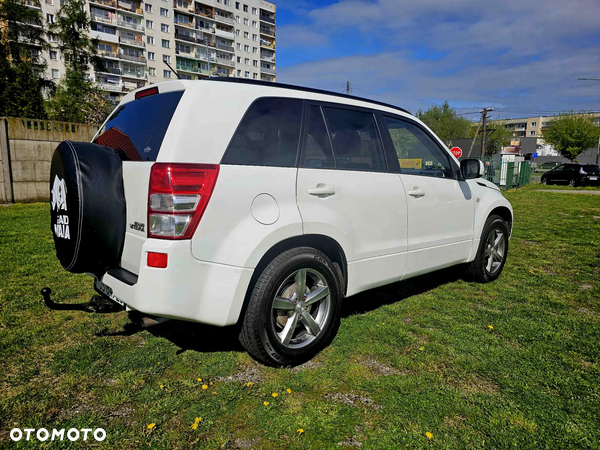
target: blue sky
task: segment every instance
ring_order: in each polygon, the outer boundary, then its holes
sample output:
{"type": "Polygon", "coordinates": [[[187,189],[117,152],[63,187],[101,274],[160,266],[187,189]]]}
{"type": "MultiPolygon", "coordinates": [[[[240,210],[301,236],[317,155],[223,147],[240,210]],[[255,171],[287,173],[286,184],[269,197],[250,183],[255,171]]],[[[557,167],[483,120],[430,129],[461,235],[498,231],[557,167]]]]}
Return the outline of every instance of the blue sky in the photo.
{"type": "Polygon", "coordinates": [[[578,81],[577,77],[600,78],[600,0],[379,0],[375,1],[357,0],[326,1],[306,0],[276,0],[277,10],[277,81],[345,92],[346,79],[350,81],[353,94],[395,104],[415,112],[446,101],[461,114],[485,107],[495,107],[493,118],[551,115],[566,110],[600,110],[600,81],[578,81]]]}

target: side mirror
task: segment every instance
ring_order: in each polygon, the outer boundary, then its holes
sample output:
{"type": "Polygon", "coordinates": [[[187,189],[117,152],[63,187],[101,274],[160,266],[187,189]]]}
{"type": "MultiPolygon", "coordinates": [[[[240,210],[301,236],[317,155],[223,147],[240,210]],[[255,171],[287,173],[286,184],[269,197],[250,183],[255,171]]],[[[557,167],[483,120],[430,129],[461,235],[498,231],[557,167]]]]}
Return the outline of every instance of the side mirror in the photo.
{"type": "Polygon", "coordinates": [[[482,161],[475,159],[462,159],[460,165],[461,173],[464,179],[473,179],[481,177],[485,174],[485,167],[482,161]]]}

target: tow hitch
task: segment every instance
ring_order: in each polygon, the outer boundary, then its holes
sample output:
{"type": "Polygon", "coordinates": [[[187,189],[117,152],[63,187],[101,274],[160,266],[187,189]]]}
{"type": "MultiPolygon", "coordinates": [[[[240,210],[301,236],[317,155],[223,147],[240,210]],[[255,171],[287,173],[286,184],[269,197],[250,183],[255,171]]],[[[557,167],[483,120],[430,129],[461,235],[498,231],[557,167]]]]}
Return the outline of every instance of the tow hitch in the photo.
{"type": "Polygon", "coordinates": [[[122,311],[126,308],[114,302],[99,295],[94,295],[89,302],[76,304],[60,304],[53,301],[50,297],[51,289],[45,286],[41,291],[45,305],[52,310],[78,310],[91,313],[112,313],[122,311]]]}

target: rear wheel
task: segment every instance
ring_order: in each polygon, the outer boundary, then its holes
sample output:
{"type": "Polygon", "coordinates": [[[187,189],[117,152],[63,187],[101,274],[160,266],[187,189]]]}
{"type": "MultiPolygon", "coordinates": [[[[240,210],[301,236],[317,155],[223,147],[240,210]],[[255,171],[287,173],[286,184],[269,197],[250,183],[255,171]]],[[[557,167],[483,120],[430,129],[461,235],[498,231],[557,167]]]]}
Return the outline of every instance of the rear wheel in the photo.
{"type": "Polygon", "coordinates": [[[575,179],[573,179],[568,182],[570,183],[568,183],[570,187],[576,187],[577,185],[577,183],[575,179]]]}
{"type": "Polygon", "coordinates": [[[341,284],[333,264],[324,254],[312,248],[302,247],[284,252],[272,261],[265,269],[257,281],[252,293],[240,335],[240,341],[253,358],[262,363],[273,366],[290,366],[300,364],[310,359],[330,343],[339,328],[339,314],[341,303],[341,284]]]}
{"type": "Polygon", "coordinates": [[[508,226],[505,220],[501,217],[496,215],[492,215],[487,220],[483,230],[477,254],[475,258],[467,267],[467,277],[478,282],[485,283],[490,282],[498,278],[503,269],[507,257],[509,232],[508,226]]]}

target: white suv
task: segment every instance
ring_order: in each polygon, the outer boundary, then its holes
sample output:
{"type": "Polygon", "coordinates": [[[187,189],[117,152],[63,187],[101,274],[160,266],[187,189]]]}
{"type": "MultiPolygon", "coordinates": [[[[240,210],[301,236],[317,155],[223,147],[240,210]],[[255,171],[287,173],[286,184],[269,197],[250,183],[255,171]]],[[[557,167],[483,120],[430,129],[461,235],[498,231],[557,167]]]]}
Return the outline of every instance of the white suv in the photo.
{"type": "Polygon", "coordinates": [[[496,280],[505,264],[512,221],[512,207],[495,185],[481,178],[483,166],[477,159],[458,162],[427,126],[402,109],[373,101],[295,86],[234,79],[201,80],[165,82],[127,94],[90,144],[63,142],[56,150],[52,165],[52,226],[58,258],[67,270],[94,274],[96,289],[112,300],[147,315],[225,326],[242,322],[240,341],[254,358],[268,365],[296,365],[309,359],[331,342],[338,328],[342,299],[366,290],[465,262],[470,278],[482,282],[496,280]]]}

